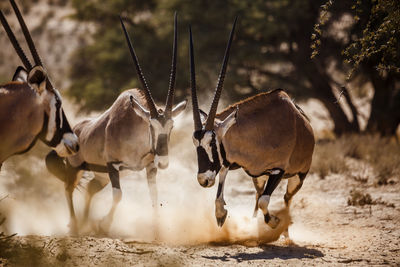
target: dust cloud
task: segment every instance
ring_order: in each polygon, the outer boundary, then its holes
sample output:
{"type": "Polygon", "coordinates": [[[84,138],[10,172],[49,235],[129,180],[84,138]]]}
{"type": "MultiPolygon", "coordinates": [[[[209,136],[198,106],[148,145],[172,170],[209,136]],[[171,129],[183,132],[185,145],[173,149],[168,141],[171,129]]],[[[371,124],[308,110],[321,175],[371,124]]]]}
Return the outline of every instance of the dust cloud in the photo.
{"type": "MultiPolygon", "coordinates": [[[[255,192],[251,179],[241,170],[228,172],[225,189],[225,199],[228,216],[223,227],[218,227],[215,217],[214,203],[218,183],[211,188],[202,188],[196,180],[197,160],[191,138],[193,126],[190,112],[186,110],[185,115],[178,116],[171,136],[170,151],[170,164],[167,169],[158,171],[157,178],[158,202],[157,213],[152,207],[145,171],[135,172],[127,171],[121,172],[121,185],[123,196],[115,214],[108,236],[128,241],[151,242],[155,241],[175,245],[191,245],[206,243],[236,243],[251,245],[277,240],[291,222],[289,210],[283,208],[282,195],[273,196],[272,201],[279,199],[279,203],[271,203],[271,211],[282,220],[276,229],[269,228],[264,222],[260,210],[257,218],[252,217],[255,201],[255,192]]],[[[5,224],[7,232],[22,235],[68,235],[69,212],[65,198],[63,183],[51,175],[46,170],[43,158],[48,150],[44,146],[39,146],[27,155],[14,157],[5,163],[0,174],[0,196],[9,194],[7,198],[0,203],[0,212],[8,218],[5,224]]],[[[100,221],[109,211],[112,201],[112,192],[109,184],[93,198],[89,225],[81,225],[80,232],[84,235],[97,235],[100,221]]],[[[74,192],[75,209],[80,220],[83,215],[85,188],[85,179],[83,179],[80,188],[74,192]]]]}

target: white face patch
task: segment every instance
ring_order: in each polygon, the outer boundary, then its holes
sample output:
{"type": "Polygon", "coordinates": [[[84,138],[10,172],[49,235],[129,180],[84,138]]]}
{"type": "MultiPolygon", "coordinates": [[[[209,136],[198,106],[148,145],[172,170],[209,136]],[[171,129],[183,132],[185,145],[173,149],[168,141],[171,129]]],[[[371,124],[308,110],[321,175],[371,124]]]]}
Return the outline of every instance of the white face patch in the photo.
{"type": "Polygon", "coordinates": [[[47,129],[46,140],[49,141],[54,137],[57,128],[56,121],[56,115],[57,109],[56,105],[57,103],[55,95],[54,97],[53,95],[49,103],[48,125],[47,129]]]}
{"type": "Polygon", "coordinates": [[[65,133],[61,141],[54,149],[56,152],[60,157],[64,157],[72,155],[76,153],[77,152],[78,142],[78,138],[75,134],[71,133],[65,133]]]}
{"type": "Polygon", "coordinates": [[[163,156],[155,155],[154,160],[154,162],[155,166],[163,169],[167,168],[169,164],[169,160],[168,156],[163,156]]]}
{"type": "Polygon", "coordinates": [[[204,135],[202,139],[200,141],[200,146],[203,147],[207,154],[210,162],[213,162],[212,152],[212,148],[210,144],[212,140],[212,131],[207,131],[204,135]]]}
{"type": "Polygon", "coordinates": [[[197,177],[199,184],[203,186],[210,187],[214,185],[215,183],[216,171],[207,170],[205,173],[198,173],[197,177]]]}
{"type": "Polygon", "coordinates": [[[47,129],[46,140],[49,141],[53,138],[57,129],[61,129],[63,124],[63,116],[62,111],[63,113],[60,102],[60,107],[57,111],[57,100],[61,102],[61,97],[58,91],[56,90],[51,91],[53,92],[45,91],[47,92],[43,95],[46,95],[47,98],[50,95],[51,98],[49,102],[48,126],[47,129]],[[59,113],[60,122],[59,125],[56,124],[57,112],[59,113]]]}
{"type": "Polygon", "coordinates": [[[151,141],[155,143],[153,144],[157,144],[158,140],[158,136],[161,134],[164,134],[168,136],[168,140],[173,127],[173,120],[169,119],[165,124],[163,127],[160,122],[156,119],[152,119],[151,118],[150,123],[154,130],[154,138],[156,139],[151,141]]]}

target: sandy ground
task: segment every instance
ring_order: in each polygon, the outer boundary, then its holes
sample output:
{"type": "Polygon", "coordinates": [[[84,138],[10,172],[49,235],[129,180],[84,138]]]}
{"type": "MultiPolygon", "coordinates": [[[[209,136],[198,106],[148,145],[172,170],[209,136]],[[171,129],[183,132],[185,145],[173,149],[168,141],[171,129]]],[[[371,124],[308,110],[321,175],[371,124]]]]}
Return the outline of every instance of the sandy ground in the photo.
{"type": "MultiPolygon", "coordinates": [[[[16,242],[7,259],[0,259],[1,265],[7,262],[13,265],[23,265],[30,263],[35,266],[55,265],[76,266],[129,266],[134,265],[159,266],[183,266],[192,265],[213,266],[237,264],[258,266],[303,265],[385,265],[400,266],[400,205],[399,184],[376,187],[367,184],[363,184],[340,175],[332,175],[323,180],[313,174],[308,177],[302,189],[294,199],[291,211],[293,223],[290,227],[289,233],[293,242],[291,245],[282,236],[278,241],[267,244],[257,243],[249,232],[239,237],[238,231],[232,230],[232,223],[237,223],[236,227],[245,229],[236,216],[246,217],[250,225],[255,223],[268,232],[268,227],[262,224],[261,218],[251,220],[253,201],[252,189],[240,187],[240,182],[244,180],[238,175],[228,184],[226,192],[229,212],[233,211],[223,228],[211,227],[215,240],[206,233],[207,227],[199,226],[198,235],[188,234],[187,243],[182,232],[177,240],[164,233],[164,240],[159,242],[151,241],[141,241],[136,238],[128,237],[111,238],[88,236],[79,237],[21,236],[15,238],[16,242]],[[369,192],[373,199],[380,199],[387,204],[368,205],[361,207],[347,206],[350,188],[356,188],[369,192]],[[231,207],[243,201],[248,209],[236,209],[231,207]],[[203,235],[208,237],[203,240],[197,237],[203,235]],[[234,214],[235,210],[242,214],[234,214]],[[226,235],[226,231],[232,235],[226,235]]],[[[280,199],[283,192],[283,185],[276,192],[275,198],[280,199]]],[[[176,227],[180,227],[181,220],[177,219],[176,227]]],[[[213,198],[203,200],[205,202],[213,202],[213,198]]],[[[173,234],[181,229],[170,229],[173,234]]],[[[188,225],[191,232],[197,230],[188,225]]],[[[212,210],[210,210],[210,221],[212,221],[212,210]]],[[[186,231],[184,226],[181,230],[186,231]]]]}

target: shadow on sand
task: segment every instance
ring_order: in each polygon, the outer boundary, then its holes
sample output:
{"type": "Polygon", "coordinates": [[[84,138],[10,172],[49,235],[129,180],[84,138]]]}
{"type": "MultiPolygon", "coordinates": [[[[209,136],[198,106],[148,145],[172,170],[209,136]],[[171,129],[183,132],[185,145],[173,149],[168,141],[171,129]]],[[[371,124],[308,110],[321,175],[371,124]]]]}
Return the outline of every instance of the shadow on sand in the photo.
{"type": "Polygon", "coordinates": [[[223,256],[201,256],[204,258],[215,260],[228,261],[233,259],[239,262],[259,260],[270,260],[279,258],[283,260],[294,259],[312,259],[322,257],[325,255],[322,252],[316,249],[312,248],[308,248],[295,245],[288,246],[266,245],[259,247],[263,250],[253,253],[239,253],[230,255],[227,253],[223,256]]]}

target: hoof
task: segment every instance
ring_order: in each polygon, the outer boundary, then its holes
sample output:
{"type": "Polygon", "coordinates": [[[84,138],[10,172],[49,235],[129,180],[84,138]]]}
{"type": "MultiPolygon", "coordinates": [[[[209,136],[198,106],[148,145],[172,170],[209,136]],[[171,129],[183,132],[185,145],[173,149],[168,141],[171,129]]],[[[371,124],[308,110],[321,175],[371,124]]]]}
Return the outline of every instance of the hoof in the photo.
{"type": "Polygon", "coordinates": [[[277,217],[273,215],[266,214],[264,217],[265,223],[269,225],[272,229],[275,229],[278,225],[280,221],[281,220],[277,217]]]}
{"type": "Polygon", "coordinates": [[[226,219],[227,215],[227,210],[224,209],[223,212],[222,217],[221,215],[218,217],[216,217],[218,226],[221,227],[222,227],[226,219]]]}

